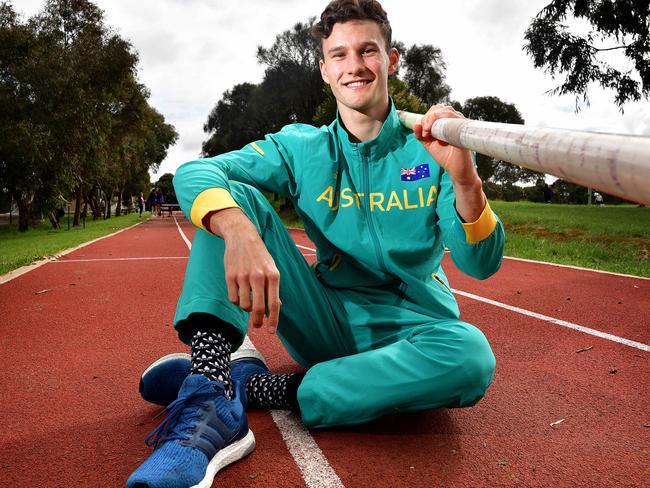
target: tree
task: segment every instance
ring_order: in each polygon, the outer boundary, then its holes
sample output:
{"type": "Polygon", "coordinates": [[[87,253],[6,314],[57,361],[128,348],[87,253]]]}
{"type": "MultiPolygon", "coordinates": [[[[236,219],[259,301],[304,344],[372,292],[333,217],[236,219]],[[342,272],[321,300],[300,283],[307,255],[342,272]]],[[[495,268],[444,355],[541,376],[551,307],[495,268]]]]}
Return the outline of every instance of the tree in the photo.
{"type": "Polygon", "coordinates": [[[44,180],[51,154],[51,140],[48,126],[43,122],[36,105],[43,81],[49,74],[40,61],[44,58],[46,49],[33,27],[22,22],[9,3],[3,1],[0,5],[0,184],[14,199],[19,211],[19,231],[26,231],[29,224],[29,217],[36,190],[44,180]]]}
{"type": "Polygon", "coordinates": [[[172,182],[174,175],[170,173],[166,173],[161,176],[155,184],[156,187],[158,187],[163,195],[167,195],[174,190],[172,182]]]}
{"type": "MultiPolygon", "coordinates": [[[[513,124],[523,124],[524,120],[515,105],[504,102],[497,97],[490,96],[472,98],[465,101],[461,110],[466,117],[470,119],[513,124]]],[[[534,182],[541,174],[501,160],[497,160],[482,154],[477,154],[477,168],[481,179],[485,182],[489,181],[503,185],[513,185],[519,182],[534,182]]]]}
{"type": "Polygon", "coordinates": [[[61,199],[73,195],[76,199],[75,225],[79,224],[81,200],[90,203],[94,216],[101,215],[101,206],[105,205],[109,216],[112,196],[116,191],[120,198],[131,180],[142,182],[149,168],[156,168],[165,156],[167,149],[177,138],[176,132],[147,102],[148,92],[136,79],[137,54],[128,43],[103,24],[103,12],[88,0],[48,0],[40,13],[25,22],[17,16],[8,2],[0,2],[0,185],[12,194],[19,208],[19,229],[27,230],[29,213],[36,209],[47,212],[60,206],[61,199]]]}
{"type": "Polygon", "coordinates": [[[257,112],[255,108],[254,95],[260,86],[249,83],[242,83],[225,92],[222,98],[211,111],[202,130],[211,135],[202,145],[202,152],[204,156],[214,156],[232,150],[240,148],[251,141],[259,138],[259,132],[254,128],[258,125],[257,112]]]}
{"type": "Polygon", "coordinates": [[[622,111],[623,104],[629,101],[637,101],[650,95],[650,3],[646,0],[552,0],[534,19],[525,34],[525,51],[532,57],[535,68],[543,68],[552,75],[566,75],[561,84],[549,92],[553,94],[576,94],[576,111],[580,110],[580,95],[584,104],[589,104],[587,91],[590,83],[597,82],[604,88],[614,90],[616,103],[622,111]],[[604,60],[604,53],[620,51],[631,66],[616,68],[604,60]],[[591,26],[591,30],[584,36],[571,33],[566,20],[586,20],[591,26]]]}
{"type": "Polygon", "coordinates": [[[406,70],[403,79],[408,86],[410,92],[418,97],[428,106],[447,100],[451,92],[451,88],[445,83],[445,74],[446,66],[440,49],[431,45],[418,45],[416,44],[407,49],[402,59],[402,64],[406,70]]]}

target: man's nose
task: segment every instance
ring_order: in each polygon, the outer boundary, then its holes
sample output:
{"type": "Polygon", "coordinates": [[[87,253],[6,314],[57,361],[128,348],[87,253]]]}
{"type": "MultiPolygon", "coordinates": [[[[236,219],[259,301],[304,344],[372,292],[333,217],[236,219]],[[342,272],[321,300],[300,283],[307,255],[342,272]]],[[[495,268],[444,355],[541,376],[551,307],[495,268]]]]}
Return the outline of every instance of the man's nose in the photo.
{"type": "Polygon", "coordinates": [[[346,66],[348,74],[359,74],[365,70],[365,63],[362,55],[356,54],[349,55],[347,59],[347,66],[346,66]]]}

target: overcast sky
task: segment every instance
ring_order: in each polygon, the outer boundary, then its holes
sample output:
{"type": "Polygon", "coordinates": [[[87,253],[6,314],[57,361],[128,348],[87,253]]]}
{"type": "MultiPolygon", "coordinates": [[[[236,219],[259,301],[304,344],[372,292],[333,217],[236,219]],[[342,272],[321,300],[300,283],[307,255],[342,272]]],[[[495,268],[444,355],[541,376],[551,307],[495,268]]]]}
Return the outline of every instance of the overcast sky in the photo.
{"type": "MultiPolygon", "coordinates": [[[[198,156],[206,136],[202,128],[210,111],[225,91],[239,83],[261,81],[264,69],[256,63],[256,45],[270,46],[277,34],[312,16],[319,16],[328,1],[314,0],[252,0],[241,2],[221,0],[95,0],[96,4],[104,10],[106,23],[130,41],[140,55],[139,78],[151,91],[150,102],[181,135],[152,181],[165,172],[174,173],[179,165],[198,156]]],[[[435,0],[419,1],[383,0],[382,4],[387,12],[393,29],[393,37],[409,46],[415,43],[436,45],[442,50],[447,66],[447,81],[452,89],[452,98],[462,102],[475,96],[495,96],[518,107],[527,125],[650,135],[650,105],[647,101],[627,104],[623,116],[614,104],[612,94],[593,86],[589,93],[592,105],[576,115],[574,97],[549,96],[544,93],[557,85],[550,76],[532,67],[532,60],[522,52],[524,32],[531,20],[550,0],[467,0],[454,2],[435,0]]],[[[16,9],[29,17],[39,11],[45,0],[12,0],[16,9]]]]}

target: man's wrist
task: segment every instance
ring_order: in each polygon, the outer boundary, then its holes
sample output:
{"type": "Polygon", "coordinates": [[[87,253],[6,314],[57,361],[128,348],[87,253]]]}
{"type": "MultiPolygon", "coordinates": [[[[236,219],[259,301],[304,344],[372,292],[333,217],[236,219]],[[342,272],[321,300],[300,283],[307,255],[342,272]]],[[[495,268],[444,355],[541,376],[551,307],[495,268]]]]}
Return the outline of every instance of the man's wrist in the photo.
{"type": "Polygon", "coordinates": [[[465,184],[453,184],[456,201],[456,209],[459,215],[464,222],[469,223],[476,221],[480,216],[487,203],[487,199],[483,191],[482,182],[478,176],[473,183],[465,184]]]}
{"type": "Polygon", "coordinates": [[[243,228],[253,225],[241,208],[233,207],[211,212],[210,215],[207,229],[212,233],[226,240],[230,240],[239,233],[242,233],[243,228]]]}

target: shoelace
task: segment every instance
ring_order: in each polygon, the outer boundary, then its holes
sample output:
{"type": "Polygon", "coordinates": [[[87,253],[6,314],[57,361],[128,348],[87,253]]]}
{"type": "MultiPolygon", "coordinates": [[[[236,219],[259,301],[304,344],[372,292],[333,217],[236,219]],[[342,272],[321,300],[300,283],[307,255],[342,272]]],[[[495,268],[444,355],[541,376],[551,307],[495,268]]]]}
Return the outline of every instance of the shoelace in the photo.
{"type": "Polygon", "coordinates": [[[191,421],[200,417],[200,410],[199,404],[205,400],[214,398],[215,393],[215,389],[219,389],[221,385],[212,382],[210,383],[205,383],[195,390],[179,398],[170,404],[159,414],[154,419],[154,420],[167,413],[165,420],[158,425],[147,437],[145,441],[147,445],[156,448],[160,442],[176,439],[185,439],[187,430],[191,425],[191,421]],[[190,406],[196,406],[196,409],[188,410],[190,406]]]}

